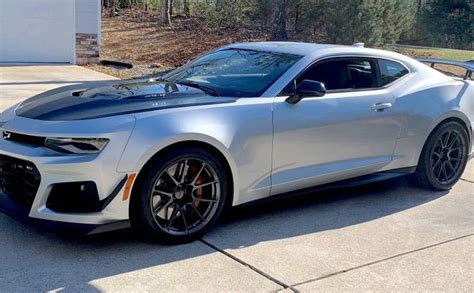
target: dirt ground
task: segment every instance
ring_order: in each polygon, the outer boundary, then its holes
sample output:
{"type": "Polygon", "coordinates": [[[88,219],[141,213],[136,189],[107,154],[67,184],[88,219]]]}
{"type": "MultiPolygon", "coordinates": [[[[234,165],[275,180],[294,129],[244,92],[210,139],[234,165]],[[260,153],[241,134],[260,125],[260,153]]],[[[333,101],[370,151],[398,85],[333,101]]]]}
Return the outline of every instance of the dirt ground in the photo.
{"type": "Polygon", "coordinates": [[[163,27],[158,24],[158,17],[156,13],[137,10],[121,10],[119,16],[113,17],[103,16],[102,29],[101,60],[109,60],[125,62],[133,64],[134,68],[130,70],[120,69],[90,64],[89,68],[121,78],[128,78],[147,75],[153,75],[173,68],[205,52],[223,45],[238,42],[266,40],[266,34],[252,32],[245,29],[234,31],[216,33],[215,31],[207,27],[196,18],[181,16],[173,17],[173,27],[163,27]]]}

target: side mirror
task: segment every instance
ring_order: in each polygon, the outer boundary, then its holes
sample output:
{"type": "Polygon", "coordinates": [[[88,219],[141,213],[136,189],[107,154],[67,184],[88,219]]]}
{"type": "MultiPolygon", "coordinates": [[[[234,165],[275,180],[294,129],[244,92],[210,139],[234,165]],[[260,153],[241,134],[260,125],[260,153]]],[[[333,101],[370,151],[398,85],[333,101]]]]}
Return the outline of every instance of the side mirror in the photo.
{"type": "Polygon", "coordinates": [[[316,81],[308,80],[303,80],[296,88],[295,92],[293,95],[286,99],[286,102],[290,104],[296,104],[302,99],[306,97],[321,97],[325,95],[326,93],[326,88],[324,84],[324,83],[316,81]]]}

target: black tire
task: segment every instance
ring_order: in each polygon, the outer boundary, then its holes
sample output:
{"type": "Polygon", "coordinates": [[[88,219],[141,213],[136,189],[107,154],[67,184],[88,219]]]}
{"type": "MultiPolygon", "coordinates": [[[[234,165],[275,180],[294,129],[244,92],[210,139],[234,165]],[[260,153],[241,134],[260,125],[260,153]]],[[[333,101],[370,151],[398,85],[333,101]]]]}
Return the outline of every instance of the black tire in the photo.
{"type": "Polygon", "coordinates": [[[469,136],[466,130],[457,122],[451,121],[443,124],[436,128],[429,137],[426,142],[420,157],[419,163],[415,174],[414,179],[419,186],[428,189],[441,191],[451,189],[458,181],[461,177],[466,167],[468,161],[469,143],[469,136]],[[454,143],[453,147],[448,146],[454,143]]]}
{"type": "Polygon", "coordinates": [[[137,185],[133,190],[130,214],[132,229],[147,238],[167,244],[185,243],[198,239],[212,227],[221,215],[229,197],[229,186],[223,165],[210,153],[199,148],[187,147],[173,150],[161,156],[151,163],[137,181],[137,185]],[[182,180],[182,184],[175,184],[182,180]]]}

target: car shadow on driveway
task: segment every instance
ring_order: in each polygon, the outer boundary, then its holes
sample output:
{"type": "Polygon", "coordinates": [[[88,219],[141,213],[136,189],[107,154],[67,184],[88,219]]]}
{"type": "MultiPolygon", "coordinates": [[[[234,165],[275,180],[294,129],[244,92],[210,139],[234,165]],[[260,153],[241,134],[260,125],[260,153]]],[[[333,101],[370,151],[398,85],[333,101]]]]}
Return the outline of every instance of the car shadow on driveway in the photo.
{"type": "MultiPolygon", "coordinates": [[[[187,270],[186,265],[179,262],[199,261],[200,257],[217,252],[200,241],[178,246],[165,246],[137,239],[129,230],[118,231],[91,237],[81,237],[73,238],[47,233],[21,225],[1,214],[0,219],[0,283],[4,291],[40,291],[66,288],[73,291],[82,290],[99,290],[88,282],[153,267],[165,277],[168,270],[187,270]]],[[[236,208],[229,211],[218,226],[205,236],[205,240],[222,249],[235,249],[255,245],[261,242],[272,241],[348,227],[384,217],[434,201],[446,194],[445,192],[431,192],[414,188],[403,178],[397,180],[349,189],[328,190],[307,195],[273,201],[251,206],[236,208]]]]}
{"type": "Polygon", "coordinates": [[[238,248],[247,247],[265,241],[284,239],[314,233],[343,228],[374,220],[422,205],[442,197],[448,192],[435,192],[415,187],[407,178],[399,178],[357,187],[332,189],[290,198],[280,199],[240,208],[235,208],[223,218],[220,224],[204,237],[209,240],[217,242],[225,248],[238,248]]]}

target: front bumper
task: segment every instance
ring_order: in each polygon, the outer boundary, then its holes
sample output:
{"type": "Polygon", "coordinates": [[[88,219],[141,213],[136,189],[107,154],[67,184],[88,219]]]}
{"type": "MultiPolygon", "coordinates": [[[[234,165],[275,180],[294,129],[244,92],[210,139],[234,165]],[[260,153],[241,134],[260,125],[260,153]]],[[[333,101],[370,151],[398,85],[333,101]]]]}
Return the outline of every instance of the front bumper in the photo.
{"type": "MultiPolygon", "coordinates": [[[[128,141],[133,125],[132,119],[122,126],[118,122],[94,123],[97,127],[86,124],[91,122],[75,122],[71,125],[66,122],[42,125],[48,122],[34,121],[29,119],[17,118],[15,123],[6,124],[2,128],[14,132],[29,134],[34,133],[40,136],[60,136],[66,137],[69,135],[53,129],[55,127],[77,133],[71,137],[106,137],[111,141],[103,151],[98,154],[88,155],[63,155],[46,148],[7,140],[0,138],[0,156],[28,162],[35,166],[41,178],[32,200],[26,205],[14,198],[11,193],[0,189],[0,211],[5,213],[21,221],[26,224],[44,227],[54,231],[77,230],[88,233],[107,230],[111,228],[121,228],[126,227],[129,219],[129,193],[136,173],[132,170],[120,173],[117,169],[123,151],[128,141]],[[98,202],[90,210],[65,211],[48,207],[48,201],[54,188],[60,185],[63,187],[69,184],[77,185],[83,182],[93,184],[98,202]],[[111,130],[98,133],[80,133],[70,130],[79,129],[99,131],[105,124],[111,130]],[[51,134],[38,132],[26,128],[46,129],[53,130],[51,134]]],[[[68,202],[75,193],[63,188],[57,188],[55,196],[64,202],[68,202]]],[[[17,185],[19,180],[14,180],[17,185]]]]}
{"type": "Polygon", "coordinates": [[[100,224],[88,224],[72,223],[40,219],[29,217],[29,213],[27,209],[23,208],[5,194],[0,191],[0,212],[1,212],[26,225],[42,229],[53,232],[60,233],[85,234],[89,235],[93,234],[106,232],[130,227],[130,223],[128,220],[124,220],[108,224],[98,225],[100,224]]]}

